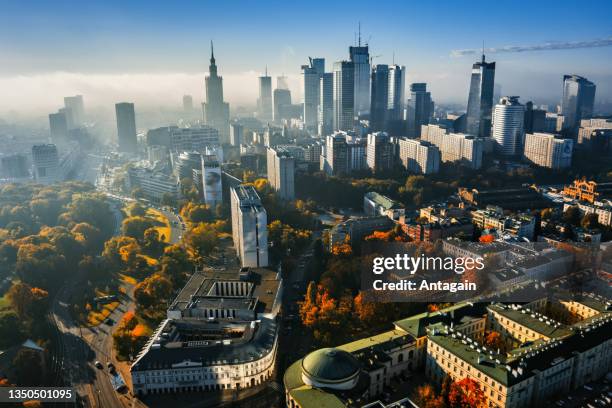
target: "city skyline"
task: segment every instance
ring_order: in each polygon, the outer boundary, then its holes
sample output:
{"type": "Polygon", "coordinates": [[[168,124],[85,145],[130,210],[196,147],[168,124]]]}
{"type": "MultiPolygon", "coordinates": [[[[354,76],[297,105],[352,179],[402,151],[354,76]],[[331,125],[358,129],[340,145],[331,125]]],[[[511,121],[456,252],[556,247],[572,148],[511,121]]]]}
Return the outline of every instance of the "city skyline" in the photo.
{"type": "Polygon", "coordinates": [[[78,20],[71,19],[70,1],[53,8],[43,5],[27,13],[18,5],[4,5],[6,20],[0,18],[1,51],[7,60],[0,69],[0,85],[8,97],[0,105],[0,116],[10,109],[21,113],[49,111],[63,95],[84,94],[90,107],[106,106],[128,98],[146,106],[178,106],[183,94],[192,94],[196,103],[203,101],[202,82],[207,73],[210,39],[216,42],[216,57],[223,73],[226,99],[233,108],[255,106],[258,92],[257,79],[267,68],[270,76],[287,75],[294,100],[302,99],[300,67],[308,62],[308,56],[325,58],[329,68],[334,62],[349,58],[348,47],[355,45],[360,21],[362,42],[369,44],[373,64],[398,64],[406,66],[406,83],[426,82],[435,102],[466,104],[470,66],[479,59],[478,50],[484,39],[488,60],[497,62],[496,82],[502,86],[502,94],[520,95],[522,102],[557,103],[561,100],[563,74],[583,75],[600,86],[596,104],[608,103],[612,96],[612,76],[605,68],[612,60],[610,33],[603,28],[611,13],[597,1],[582,6],[589,23],[569,25],[560,33],[553,22],[564,17],[564,7],[530,6],[531,14],[519,6],[489,21],[476,3],[471,8],[447,5],[443,14],[426,5],[399,5],[395,14],[385,10],[370,16],[358,1],[337,24],[331,21],[340,4],[328,5],[321,14],[313,10],[295,10],[291,4],[280,7],[244,4],[235,19],[237,30],[222,26],[210,16],[222,17],[231,11],[226,6],[211,4],[174,7],[167,5],[145,9],[139,3],[95,5],[78,20]],[[402,12],[419,17],[408,26],[400,21],[402,12]],[[312,30],[306,22],[315,17],[324,30],[312,30]],[[274,20],[272,27],[256,28],[256,21],[274,20]],[[511,24],[515,28],[510,39],[500,28],[511,24]],[[547,12],[547,20],[537,21],[538,10],[547,12]],[[287,12],[287,18],[275,18],[282,10],[287,12]],[[469,22],[480,21],[478,29],[473,29],[469,22]],[[195,18],[201,19],[203,24],[192,24],[195,18]],[[84,34],[75,37],[75,30],[84,34]]]}

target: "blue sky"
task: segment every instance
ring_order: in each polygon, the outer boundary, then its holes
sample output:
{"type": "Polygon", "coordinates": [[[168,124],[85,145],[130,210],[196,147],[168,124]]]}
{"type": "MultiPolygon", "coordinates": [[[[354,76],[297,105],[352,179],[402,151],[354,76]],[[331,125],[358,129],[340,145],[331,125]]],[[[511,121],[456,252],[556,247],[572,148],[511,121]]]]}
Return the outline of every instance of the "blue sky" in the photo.
{"type": "MultiPolygon", "coordinates": [[[[235,103],[249,103],[256,91],[243,82],[268,66],[272,75],[286,74],[293,78],[292,87],[299,88],[299,67],[310,56],[325,56],[329,70],[333,61],[347,58],[347,46],[353,43],[358,21],[362,26],[362,38],[370,44],[375,63],[391,63],[394,53],[396,62],[407,67],[407,82],[428,82],[435,99],[461,102],[466,96],[470,66],[475,56],[451,57],[452,50],[480,48],[483,39],[486,47],[525,46],[554,42],[588,41],[612,37],[612,4],[608,1],[517,1],[513,2],[481,1],[392,2],[368,1],[130,1],[0,1],[0,85],[19,85],[18,78],[33,77],[44,87],[46,75],[51,90],[59,87],[60,73],[72,76],[65,92],[91,91],[97,86],[86,79],[134,76],[134,81],[145,76],[156,78],[182,75],[186,81],[193,76],[193,82],[177,82],[178,93],[192,93],[199,99],[201,81],[195,79],[207,70],[210,40],[214,39],[217,60],[226,83],[227,99],[235,103]]],[[[497,78],[504,93],[545,100],[560,96],[560,75],[571,72],[587,76],[598,83],[598,98],[612,100],[612,47],[492,54],[488,58],[498,62],[497,78]]]]}

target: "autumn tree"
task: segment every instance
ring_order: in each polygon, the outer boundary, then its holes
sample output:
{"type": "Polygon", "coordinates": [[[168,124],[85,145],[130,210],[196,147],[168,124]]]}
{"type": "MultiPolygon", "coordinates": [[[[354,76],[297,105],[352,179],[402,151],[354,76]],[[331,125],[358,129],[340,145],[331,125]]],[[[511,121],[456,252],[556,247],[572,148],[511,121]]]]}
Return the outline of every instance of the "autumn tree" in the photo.
{"type": "Polygon", "coordinates": [[[485,336],[484,343],[486,346],[494,350],[498,349],[503,350],[505,349],[505,343],[502,336],[499,332],[495,331],[489,331],[485,336]]]}
{"type": "Polygon", "coordinates": [[[463,408],[484,407],[486,403],[486,398],[477,381],[467,377],[466,378],[456,381],[451,384],[448,396],[449,404],[451,408],[463,408]]]}
{"type": "Polygon", "coordinates": [[[143,240],[144,236],[144,232],[148,229],[154,226],[152,220],[139,216],[133,216],[127,218],[123,220],[122,225],[122,234],[126,236],[134,238],[138,240],[143,240]]]}
{"type": "Polygon", "coordinates": [[[435,390],[433,386],[429,384],[425,384],[418,387],[416,391],[417,396],[416,397],[417,402],[421,408],[446,408],[446,405],[442,396],[436,394],[435,390]]]}
{"type": "Polygon", "coordinates": [[[218,243],[217,233],[211,225],[203,223],[200,223],[189,231],[184,238],[184,242],[199,256],[207,256],[217,247],[218,243]]]}

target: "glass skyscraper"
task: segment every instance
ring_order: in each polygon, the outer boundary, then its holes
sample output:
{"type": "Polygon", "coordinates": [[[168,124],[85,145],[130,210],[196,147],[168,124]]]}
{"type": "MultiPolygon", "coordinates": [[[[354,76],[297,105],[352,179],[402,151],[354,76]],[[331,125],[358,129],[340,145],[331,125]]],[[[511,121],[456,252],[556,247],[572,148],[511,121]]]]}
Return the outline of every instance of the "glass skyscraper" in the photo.
{"type": "Polygon", "coordinates": [[[386,128],[387,115],[389,96],[389,65],[379,64],[374,67],[371,74],[371,95],[370,118],[370,131],[376,131],[385,130],[386,128]]]}
{"type": "Polygon", "coordinates": [[[371,68],[370,63],[369,48],[367,44],[363,46],[361,45],[361,41],[359,41],[358,46],[349,46],[350,61],[353,65],[354,69],[354,106],[356,114],[367,114],[370,110],[370,72],[371,68]]]}
{"type": "Polygon", "coordinates": [[[576,75],[564,75],[564,81],[562,105],[563,123],[563,129],[567,129],[574,132],[580,125],[580,120],[584,118],[590,118],[592,115],[596,88],[595,84],[583,77],[576,75]]]}
{"type": "Polygon", "coordinates": [[[304,123],[307,129],[316,131],[318,122],[318,114],[320,98],[319,94],[320,90],[320,80],[325,70],[325,60],[322,58],[309,58],[309,65],[302,65],[304,100],[303,98],[304,106],[304,123]]]}
{"type": "Polygon", "coordinates": [[[481,137],[486,137],[490,136],[493,100],[495,68],[495,62],[486,63],[484,53],[480,62],[473,64],[471,78],[466,119],[466,133],[481,137]]]}
{"type": "Polygon", "coordinates": [[[350,61],[339,61],[334,64],[333,88],[334,108],[334,130],[352,130],[354,126],[355,107],[354,104],[355,87],[354,72],[354,64],[350,61]]]}
{"type": "Polygon", "coordinates": [[[427,87],[426,83],[412,83],[410,86],[410,98],[407,105],[406,112],[406,118],[408,131],[407,135],[412,138],[416,138],[421,136],[421,126],[428,124],[432,115],[432,104],[430,92],[427,92],[427,87]]]}

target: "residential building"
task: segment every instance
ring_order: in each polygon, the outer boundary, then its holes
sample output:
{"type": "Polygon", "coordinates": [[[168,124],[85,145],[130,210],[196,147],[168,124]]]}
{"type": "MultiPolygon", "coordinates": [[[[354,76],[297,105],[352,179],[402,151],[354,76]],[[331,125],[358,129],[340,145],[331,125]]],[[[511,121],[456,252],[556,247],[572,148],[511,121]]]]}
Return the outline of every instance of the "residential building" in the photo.
{"type": "Polygon", "coordinates": [[[278,147],[275,148],[267,147],[267,174],[270,185],[277,193],[279,197],[284,200],[295,200],[295,195],[294,177],[295,171],[295,157],[290,153],[289,149],[278,147]]]}
{"type": "Polygon", "coordinates": [[[65,150],[61,154],[55,144],[40,144],[32,146],[32,157],[34,178],[38,183],[45,184],[52,184],[58,182],[64,181],[77,165],[80,154],[77,144],[67,145],[65,150]]]}
{"type": "Polygon", "coordinates": [[[461,133],[449,133],[448,129],[442,126],[429,124],[421,127],[421,139],[438,147],[439,148],[442,162],[458,162],[474,169],[479,169],[482,165],[482,161],[486,138],[479,138],[469,135],[461,133]]]}
{"type": "Polygon", "coordinates": [[[368,134],[367,139],[367,166],[374,172],[384,172],[392,169],[394,164],[394,146],[390,141],[388,134],[384,132],[376,132],[368,134]]]}
{"type": "Polygon", "coordinates": [[[322,166],[321,170],[325,171],[329,175],[336,175],[346,173],[349,171],[349,167],[348,148],[346,140],[346,134],[339,132],[327,136],[324,154],[322,157],[322,166]]]}
{"type": "Polygon", "coordinates": [[[524,151],[523,155],[524,159],[536,165],[553,169],[560,169],[569,167],[571,164],[573,149],[573,140],[560,138],[558,135],[547,133],[534,133],[532,134],[526,134],[524,151]]]}
{"type": "Polygon", "coordinates": [[[116,118],[119,151],[132,154],[137,152],[137,138],[135,117],[134,104],[132,103],[123,102],[115,104],[116,118]]]}
{"type": "Polygon", "coordinates": [[[268,244],[267,221],[267,214],[254,187],[247,185],[241,185],[231,188],[231,213],[233,241],[239,259],[242,267],[263,267],[268,266],[268,244]]]}
{"type": "Polygon", "coordinates": [[[501,233],[509,235],[516,238],[526,238],[533,241],[535,237],[535,229],[536,221],[534,216],[527,214],[505,215],[501,207],[493,206],[489,205],[484,209],[475,210],[471,212],[472,223],[482,230],[488,230],[493,229],[501,233]]]}
{"type": "Polygon", "coordinates": [[[398,139],[399,159],[404,168],[411,172],[421,174],[432,174],[438,172],[440,163],[440,152],[438,148],[431,143],[425,141],[402,138],[398,139]]]}
{"type": "Polygon", "coordinates": [[[493,122],[492,136],[496,143],[496,150],[501,154],[505,156],[513,156],[517,154],[522,143],[524,132],[524,120],[525,110],[523,105],[519,103],[519,97],[515,96],[508,96],[500,99],[499,103],[495,107],[493,122]]]}
{"type": "Polygon", "coordinates": [[[465,132],[473,136],[486,137],[490,136],[494,88],[495,66],[495,62],[487,63],[483,52],[482,61],[473,64],[470,85],[467,109],[466,124],[466,128],[465,132]]]}

